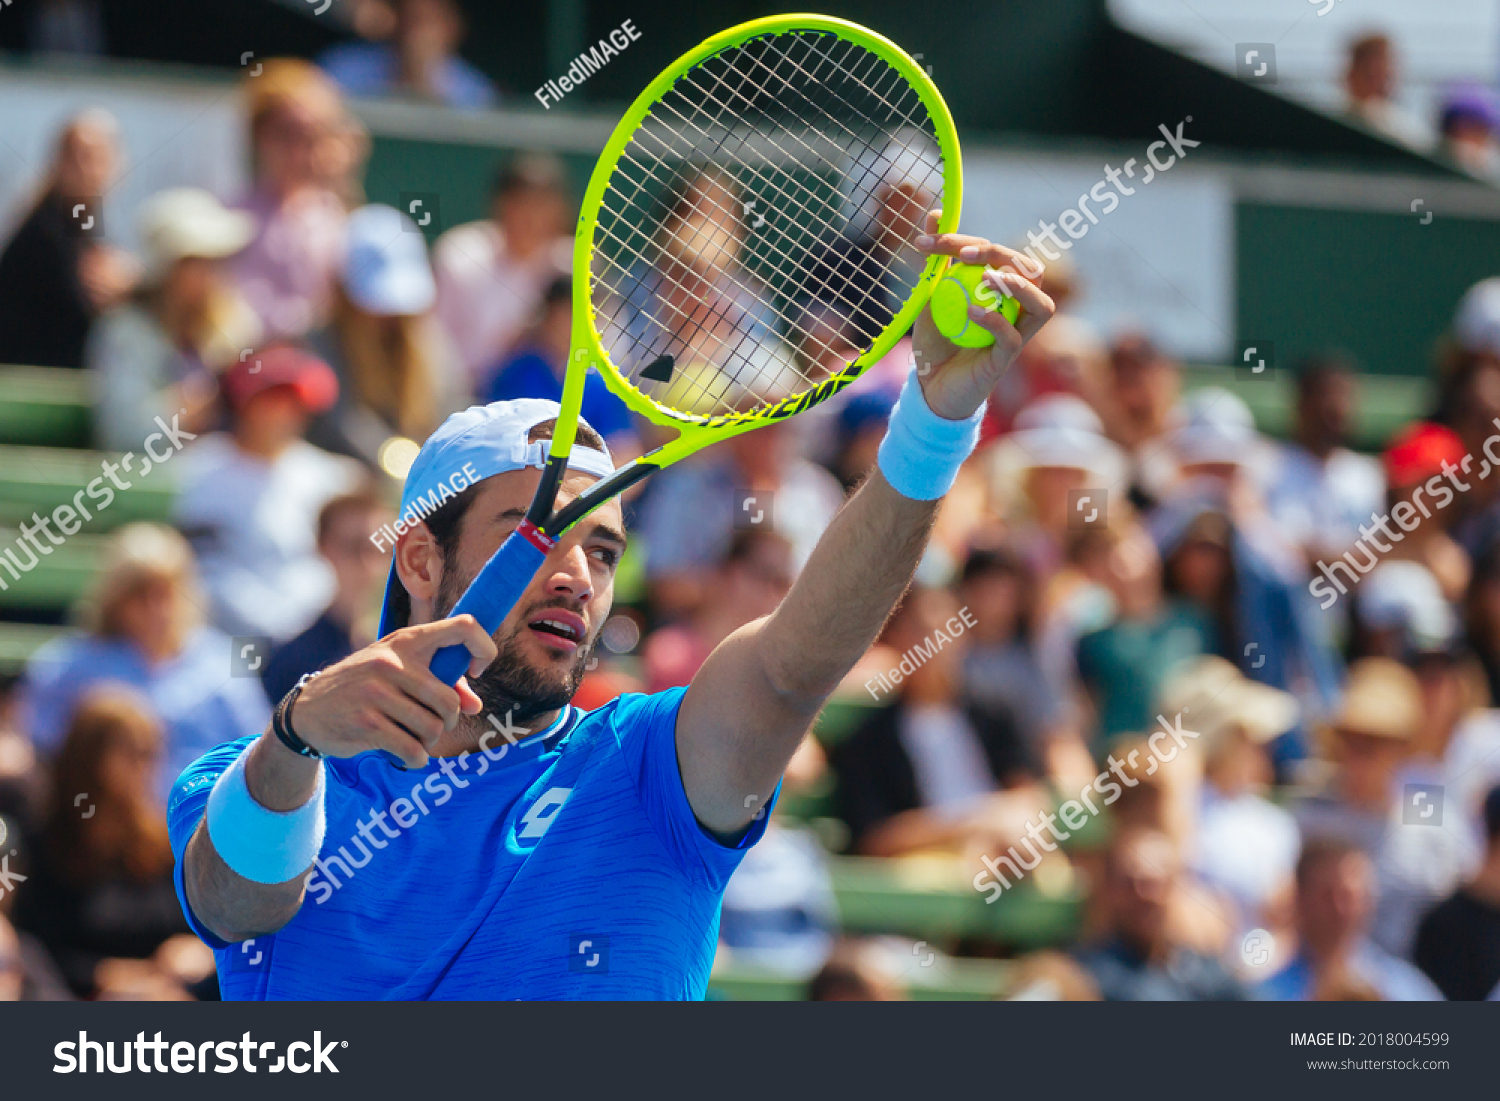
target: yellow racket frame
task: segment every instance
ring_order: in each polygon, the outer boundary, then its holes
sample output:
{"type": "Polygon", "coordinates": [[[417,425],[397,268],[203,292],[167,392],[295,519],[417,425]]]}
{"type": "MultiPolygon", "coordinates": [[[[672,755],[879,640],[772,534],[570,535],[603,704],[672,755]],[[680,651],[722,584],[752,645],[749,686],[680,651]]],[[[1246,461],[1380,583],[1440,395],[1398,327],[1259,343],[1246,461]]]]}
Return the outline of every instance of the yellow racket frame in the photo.
{"type": "Polygon", "coordinates": [[[865,48],[899,71],[915,89],[932,122],[944,165],[943,200],[938,232],[952,232],[958,224],[962,201],[961,154],[956,130],[943,98],[925,70],[901,48],[875,32],[846,20],[814,14],[788,14],[749,21],[717,34],[686,53],[654,79],[624,113],[598,159],[584,197],[574,247],[573,321],[570,360],[551,457],[564,457],[572,450],[588,367],[597,368],[610,390],[636,413],[659,426],[676,429],[680,434],[635,462],[655,469],[671,464],[711,444],[793,415],[841,391],[890,351],[915,320],[950,261],[944,257],[931,257],[907,302],[863,354],[826,380],[760,410],[708,415],[685,413],[660,404],[633,386],[609,359],[594,322],[592,260],[598,215],[616,165],[653,105],[689,70],[712,55],[764,35],[795,31],[823,31],[865,48]]]}

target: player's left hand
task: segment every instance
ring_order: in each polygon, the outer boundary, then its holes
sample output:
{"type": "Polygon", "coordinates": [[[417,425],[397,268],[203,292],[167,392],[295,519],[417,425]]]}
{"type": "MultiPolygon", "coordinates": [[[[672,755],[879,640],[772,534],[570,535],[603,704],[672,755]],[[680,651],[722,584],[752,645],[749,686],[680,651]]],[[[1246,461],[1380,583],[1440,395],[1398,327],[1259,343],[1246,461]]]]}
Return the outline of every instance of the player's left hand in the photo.
{"type": "Polygon", "coordinates": [[[938,210],[927,214],[925,233],[914,242],[923,256],[944,255],[963,263],[990,267],[984,278],[994,290],[1018,299],[1022,310],[1014,326],[996,309],[985,311],[970,306],[970,318],[994,334],[995,343],[983,349],[962,348],[946,339],[937,329],[929,308],[922,311],[913,331],[913,353],[923,394],[930,408],[942,418],[966,420],[980,407],[1028,340],[1052,317],[1056,305],[1039,287],[1040,271],[1035,281],[1022,273],[1037,267],[1027,256],[981,238],[955,233],[937,234],[938,210]]]}

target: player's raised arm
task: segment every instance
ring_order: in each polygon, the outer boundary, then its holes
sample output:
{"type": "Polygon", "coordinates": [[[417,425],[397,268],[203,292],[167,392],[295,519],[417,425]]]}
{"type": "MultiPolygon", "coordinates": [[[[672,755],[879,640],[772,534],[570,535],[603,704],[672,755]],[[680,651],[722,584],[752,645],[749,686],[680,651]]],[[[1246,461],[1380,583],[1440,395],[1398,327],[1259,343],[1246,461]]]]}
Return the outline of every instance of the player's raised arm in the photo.
{"type": "MultiPolygon", "coordinates": [[[[976,443],[985,399],[1026,341],[1053,315],[1054,303],[1024,274],[1027,262],[1012,251],[975,237],[950,234],[918,238],[919,249],[996,269],[984,278],[1020,302],[1023,311],[1014,327],[996,310],[971,309],[970,319],[993,332],[996,341],[986,349],[959,348],[939,334],[925,309],[912,334],[916,362],[929,367],[912,374],[892,418],[876,469],[831,523],[785,600],[772,615],[742,628],[723,642],[698,672],[681,706],[677,729],[679,762],[688,797],[699,820],[710,830],[731,835],[749,823],[771,794],[790,757],[828,696],[872,643],[910,581],[926,545],[939,502],[976,443]]],[[[927,233],[935,231],[936,216],[928,215],[927,233]]]]}
{"type": "Polygon", "coordinates": [[[482,704],[464,680],[451,689],[428,670],[434,652],[448,645],[463,645],[474,655],[468,672],[475,676],[496,657],[496,645],[471,616],[461,616],[400,630],[320,673],[278,713],[270,728],[217,779],[204,816],[184,851],[184,886],[194,914],[217,937],[229,943],[276,932],[296,915],[303,901],[306,875],[321,846],[323,827],[324,756],[349,757],[376,749],[388,750],[413,769],[427,765],[429,749],[466,714],[477,714],[482,704]]]}

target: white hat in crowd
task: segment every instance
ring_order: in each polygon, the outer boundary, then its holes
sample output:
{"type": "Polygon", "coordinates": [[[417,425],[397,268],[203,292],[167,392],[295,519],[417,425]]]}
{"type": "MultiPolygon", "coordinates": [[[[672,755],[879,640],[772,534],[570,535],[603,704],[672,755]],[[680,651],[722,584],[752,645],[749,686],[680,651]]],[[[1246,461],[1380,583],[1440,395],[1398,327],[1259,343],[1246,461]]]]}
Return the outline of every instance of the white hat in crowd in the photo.
{"type": "Polygon", "coordinates": [[[228,210],[209,192],[196,188],[174,188],[157,193],[144,204],[139,217],[140,233],[144,256],[144,278],[148,284],[159,282],[179,260],[189,258],[216,259],[231,256],[246,247],[255,235],[255,223],[248,214],[228,210]]]}
{"type": "Polygon", "coordinates": [[[342,286],[355,306],[367,313],[382,316],[416,315],[426,312],[435,301],[436,289],[423,236],[415,223],[395,208],[372,203],[354,211],[347,220],[345,252],[341,273],[342,286]]]}

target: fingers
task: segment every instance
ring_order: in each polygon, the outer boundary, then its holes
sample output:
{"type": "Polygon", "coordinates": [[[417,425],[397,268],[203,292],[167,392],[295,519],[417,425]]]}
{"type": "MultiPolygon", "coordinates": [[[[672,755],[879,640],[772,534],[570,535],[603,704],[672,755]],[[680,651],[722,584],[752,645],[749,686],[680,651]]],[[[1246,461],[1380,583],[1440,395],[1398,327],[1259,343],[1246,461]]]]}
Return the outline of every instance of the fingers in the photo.
{"type": "Polygon", "coordinates": [[[407,736],[419,742],[423,748],[430,750],[450,727],[444,718],[391,685],[383,685],[374,690],[375,702],[381,713],[405,732],[407,736]]]}
{"type": "Polygon", "coordinates": [[[483,709],[483,702],[468,684],[467,679],[461,677],[455,688],[460,701],[460,708],[463,714],[470,715],[478,715],[483,709]]]}
{"type": "Polygon", "coordinates": [[[451,645],[463,645],[473,656],[468,669],[469,676],[478,676],[497,656],[498,650],[493,640],[472,615],[466,614],[406,629],[402,642],[407,643],[413,656],[421,659],[424,667],[438,650],[451,645]]]}
{"type": "Polygon", "coordinates": [[[1018,301],[1022,310],[1014,327],[998,310],[978,311],[972,306],[969,312],[971,318],[999,338],[1017,332],[1022,340],[1029,340],[1055,313],[1055,303],[1034,283],[1012,272],[991,271],[986,273],[984,282],[1018,301]]]}
{"type": "Polygon", "coordinates": [[[399,758],[408,769],[424,769],[431,759],[422,743],[398,726],[389,718],[372,709],[370,714],[361,717],[361,725],[370,748],[386,750],[399,758]]]}

